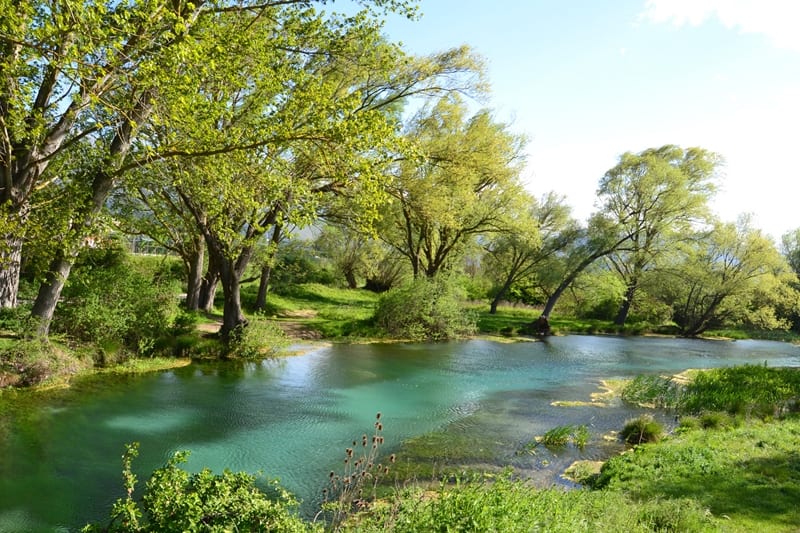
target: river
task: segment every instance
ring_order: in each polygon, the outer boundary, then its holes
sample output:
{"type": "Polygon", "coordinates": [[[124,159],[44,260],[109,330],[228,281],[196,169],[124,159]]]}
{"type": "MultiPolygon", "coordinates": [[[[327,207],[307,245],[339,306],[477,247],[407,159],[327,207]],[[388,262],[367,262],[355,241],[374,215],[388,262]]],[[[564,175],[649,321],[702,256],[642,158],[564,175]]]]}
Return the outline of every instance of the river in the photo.
{"type": "Polygon", "coordinates": [[[339,468],[345,447],[372,429],[376,413],[381,411],[385,438],[384,453],[403,453],[408,443],[427,435],[471,444],[470,453],[431,452],[432,459],[442,465],[455,462],[478,467],[510,464],[538,479],[541,484],[565,483],[558,476],[573,458],[601,458],[612,451],[601,436],[642,410],[624,405],[609,407],[557,407],[551,403],[560,400],[588,401],[602,379],[753,363],[774,366],[800,366],[800,346],[768,341],[713,341],[660,338],[588,336],[563,336],[540,342],[499,343],[483,340],[430,344],[333,345],[299,356],[256,363],[196,363],[184,368],[152,374],[90,380],[35,406],[15,417],[0,416],[0,532],[76,530],[88,521],[106,518],[112,502],[123,494],[120,457],[127,442],[140,442],[140,456],[133,464],[140,481],[139,495],[150,471],[162,465],[177,450],[192,451],[186,468],[262,472],[267,479],[280,478],[281,484],[303,500],[306,513],[314,506],[330,470],[339,468]],[[519,454],[521,447],[534,436],[564,424],[587,424],[593,439],[584,451],[568,450],[561,453],[519,454]]]}

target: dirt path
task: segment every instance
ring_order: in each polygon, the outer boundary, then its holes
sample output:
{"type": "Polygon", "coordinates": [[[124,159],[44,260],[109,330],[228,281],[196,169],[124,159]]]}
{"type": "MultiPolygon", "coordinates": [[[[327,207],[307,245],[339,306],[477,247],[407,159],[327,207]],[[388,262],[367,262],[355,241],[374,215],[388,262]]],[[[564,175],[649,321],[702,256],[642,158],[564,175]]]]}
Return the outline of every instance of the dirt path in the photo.
{"type": "MultiPolygon", "coordinates": [[[[312,329],[303,320],[292,320],[295,319],[303,319],[314,318],[316,315],[316,311],[310,310],[299,310],[286,313],[281,317],[276,319],[275,322],[284,332],[290,339],[307,340],[318,340],[322,337],[319,332],[312,329]]],[[[205,334],[218,332],[222,324],[221,319],[217,319],[213,322],[197,324],[197,330],[205,334]]]]}

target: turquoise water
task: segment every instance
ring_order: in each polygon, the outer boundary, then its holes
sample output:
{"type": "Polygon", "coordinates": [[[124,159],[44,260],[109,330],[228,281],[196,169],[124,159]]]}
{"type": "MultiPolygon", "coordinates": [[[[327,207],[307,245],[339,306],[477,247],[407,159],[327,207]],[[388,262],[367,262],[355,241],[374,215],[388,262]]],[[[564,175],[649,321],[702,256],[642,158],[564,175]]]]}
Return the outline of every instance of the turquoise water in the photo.
{"type": "Polygon", "coordinates": [[[311,509],[331,470],[338,468],[345,446],[371,429],[378,410],[385,425],[385,453],[402,450],[404,440],[438,430],[492,444],[490,465],[513,464],[546,484],[563,482],[557,476],[576,455],[600,458],[609,451],[597,443],[580,454],[576,451],[548,457],[516,454],[523,442],[559,424],[587,424],[595,441],[638,411],[626,406],[569,408],[551,406],[555,400],[588,400],[601,379],[656,372],[767,362],[770,366],[800,366],[800,347],[761,340],[728,342],[654,338],[568,336],[551,338],[544,342],[503,344],[480,340],[440,344],[338,345],[288,359],[258,363],[195,364],[176,370],[115,380],[40,407],[23,420],[0,422],[0,532],[74,530],[88,521],[106,517],[113,501],[122,495],[120,457],[127,442],[140,441],[140,455],[133,465],[142,483],[177,450],[191,450],[188,468],[261,472],[269,479],[277,477],[311,509]]]}

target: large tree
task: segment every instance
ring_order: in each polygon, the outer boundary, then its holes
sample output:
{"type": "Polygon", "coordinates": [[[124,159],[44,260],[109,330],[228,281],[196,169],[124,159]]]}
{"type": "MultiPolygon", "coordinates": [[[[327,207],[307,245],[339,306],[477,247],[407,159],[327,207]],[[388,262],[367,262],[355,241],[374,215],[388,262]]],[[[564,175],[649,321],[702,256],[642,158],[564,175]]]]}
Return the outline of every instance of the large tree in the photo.
{"type": "MultiPolygon", "coordinates": [[[[383,192],[385,162],[396,151],[397,104],[410,95],[432,93],[459,87],[456,73],[470,74],[475,60],[465,47],[425,58],[411,58],[381,37],[378,22],[364,14],[347,18],[320,16],[312,11],[282,9],[280,17],[255,17],[251,25],[262,27],[262,42],[232,40],[227,45],[255,46],[261,55],[239,56],[241,62],[225,65],[222,72],[243,78],[244,84],[232,84],[214,68],[196,92],[165,104],[172,128],[161,128],[157,124],[148,130],[148,148],[158,154],[177,154],[179,162],[160,174],[167,178],[160,186],[174,188],[205,240],[210,260],[218,271],[224,295],[222,338],[247,324],[238,293],[242,276],[261,238],[291,224],[301,226],[312,222],[331,196],[345,197],[354,224],[366,224],[375,217],[383,192]],[[238,146],[249,144],[246,149],[215,149],[219,139],[234,139],[238,146]]],[[[146,161],[149,166],[165,166],[169,161],[159,156],[156,161],[146,161]]]]}
{"type": "Polygon", "coordinates": [[[408,259],[414,276],[434,277],[439,271],[447,269],[474,236],[501,229],[507,212],[513,203],[518,201],[521,190],[518,177],[522,162],[523,138],[510,132],[507,125],[494,121],[489,111],[483,110],[468,118],[466,104],[456,94],[450,94],[421,109],[412,120],[405,137],[415,153],[402,159],[396,166],[396,175],[388,190],[392,201],[380,224],[379,237],[408,259]]]}
{"type": "MultiPolygon", "coordinates": [[[[147,125],[170,129],[175,116],[162,115],[158,104],[192,97],[209,74],[216,71],[232,72],[224,67],[264,52],[250,46],[244,53],[240,45],[251,37],[252,46],[265,44],[260,27],[252,21],[280,17],[284,9],[308,10],[313,2],[306,0],[223,0],[190,2],[182,0],[118,1],[36,0],[28,2],[3,2],[0,15],[0,307],[16,306],[22,245],[28,231],[34,191],[63,185],[64,176],[56,172],[54,162],[73,159],[72,151],[92,155],[91,160],[71,175],[85,184],[77,196],[65,195],[63,200],[77,206],[69,230],[58,238],[62,242],[33,311],[42,319],[44,333],[83,235],[90,233],[110,191],[127,170],[158,158],[178,155],[180,150],[156,152],[150,144],[140,142],[136,156],[131,154],[140,133],[147,125]],[[240,23],[224,25],[228,32],[215,31],[220,22],[239,17],[240,23]]],[[[199,148],[193,155],[246,147],[258,142],[252,137],[219,137],[199,148]]],[[[413,11],[405,2],[394,0],[363,2],[409,14],[413,11]]],[[[297,49],[302,43],[283,43],[279,45],[297,49]]],[[[234,85],[242,79],[230,78],[220,82],[234,85]]],[[[247,80],[238,89],[250,90],[247,80]]],[[[283,34],[266,34],[278,40],[283,34]]]]}
{"type": "Polygon", "coordinates": [[[786,326],[774,312],[777,307],[788,306],[797,309],[797,295],[790,285],[796,282],[796,276],[770,239],[751,225],[748,217],[743,217],[736,223],[716,223],[712,231],[686,243],[682,248],[685,260],[674,267],[662,288],[665,301],[672,306],[675,321],[684,336],[698,336],[714,325],[734,325],[746,323],[767,329],[786,326]]]}
{"type": "Polygon", "coordinates": [[[713,180],[720,161],[719,156],[700,148],[683,149],[672,144],[635,153],[627,152],[621,156],[618,164],[607,172],[599,183],[598,196],[603,213],[618,223],[620,234],[628,236],[627,244],[606,256],[626,285],[626,292],[615,319],[615,324],[624,326],[645,271],[657,263],[660,256],[694,233],[694,229],[705,221],[709,215],[707,204],[715,189],[713,180]]]}
{"type": "Polygon", "coordinates": [[[544,276],[544,266],[569,245],[570,239],[574,237],[577,223],[570,217],[570,208],[564,203],[564,198],[549,192],[539,202],[531,197],[529,207],[508,221],[508,226],[505,231],[497,233],[486,245],[488,270],[496,280],[497,289],[490,305],[490,313],[494,314],[500,301],[506,296],[513,285],[528,278],[535,286],[544,276]]]}

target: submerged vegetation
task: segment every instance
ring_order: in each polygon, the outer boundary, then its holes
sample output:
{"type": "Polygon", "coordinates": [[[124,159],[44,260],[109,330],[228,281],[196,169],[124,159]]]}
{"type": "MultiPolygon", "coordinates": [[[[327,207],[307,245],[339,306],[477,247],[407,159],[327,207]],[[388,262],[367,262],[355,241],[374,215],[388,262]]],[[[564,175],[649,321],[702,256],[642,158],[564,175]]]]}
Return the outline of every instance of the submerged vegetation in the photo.
{"type": "MultiPolygon", "coordinates": [[[[187,473],[179,467],[186,456],[180,452],[152,475],[139,504],[132,496],[136,481],[129,464],[137,449],[129,448],[123,463],[123,477],[127,494],[114,505],[107,525],[87,526],[87,531],[202,531],[231,528],[292,532],[307,531],[411,532],[422,531],[571,531],[791,532],[800,527],[800,510],[796,505],[800,490],[800,460],[796,444],[800,438],[800,423],[796,406],[787,410],[787,398],[800,399],[797,370],[750,366],[695,372],[692,381],[683,383],[682,397],[694,396],[698,398],[680,413],[681,423],[671,434],[664,435],[663,427],[646,415],[628,423],[619,436],[633,445],[627,452],[609,459],[598,472],[574,468],[583,489],[537,489],[509,468],[500,472],[448,473],[437,483],[407,483],[395,475],[388,478],[389,468],[403,472],[404,455],[381,457],[383,421],[379,413],[371,436],[364,434],[346,449],[342,473],[331,472],[320,513],[310,519],[297,515],[296,501],[273,483],[264,485],[248,474],[187,473]],[[716,412],[717,404],[702,404],[709,391],[733,380],[750,384],[724,405],[725,413],[716,412]],[[758,405],[759,409],[738,408],[743,405],[758,405]],[[699,408],[699,415],[684,414],[699,408]],[[383,478],[391,483],[379,487],[383,478]],[[773,398],[769,410],[766,397],[773,398]]],[[[581,446],[589,436],[586,426],[558,426],[532,442],[550,447],[581,446]]],[[[643,378],[631,382],[641,391],[643,378]]]]}

